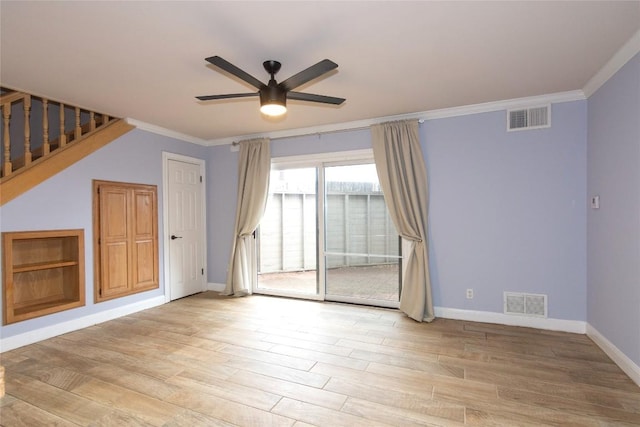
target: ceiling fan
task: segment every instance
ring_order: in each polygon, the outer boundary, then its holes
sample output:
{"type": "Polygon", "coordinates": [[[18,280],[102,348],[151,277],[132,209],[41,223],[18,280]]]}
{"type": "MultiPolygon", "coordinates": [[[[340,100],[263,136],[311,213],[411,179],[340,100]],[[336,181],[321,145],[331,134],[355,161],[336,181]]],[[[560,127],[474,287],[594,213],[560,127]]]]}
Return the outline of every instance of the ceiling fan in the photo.
{"type": "Polygon", "coordinates": [[[346,99],[340,98],[292,91],[296,88],[338,67],[337,64],[327,59],[321,61],[279,83],[275,79],[275,74],[281,69],[281,63],[273,60],[264,61],[263,67],[271,76],[267,85],[219,56],[205,57],[206,61],[237,77],[258,89],[258,92],[216,95],[198,96],[196,98],[203,101],[221,99],[238,98],[254,96],[260,96],[261,112],[270,116],[278,116],[286,113],[286,100],[288,99],[338,105],[342,104],[346,99]]]}

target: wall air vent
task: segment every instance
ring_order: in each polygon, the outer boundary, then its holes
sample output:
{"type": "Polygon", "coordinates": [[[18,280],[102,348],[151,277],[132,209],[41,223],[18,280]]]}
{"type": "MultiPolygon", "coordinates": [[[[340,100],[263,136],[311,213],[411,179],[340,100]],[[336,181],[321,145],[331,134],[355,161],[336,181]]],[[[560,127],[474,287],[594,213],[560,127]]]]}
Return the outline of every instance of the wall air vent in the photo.
{"type": "Polygon", "coordinates": [[[551,126],[550,105],[541,106],[509,110],[507,112],[507,131],[524,130],[546,128],[551,126]]]}
{"type": "Polygon", "coordinates": [[[504,292],[504,313],[509,314],[525,316],[543,317],[547,317],[547,295],[539,294],[529,294],[508,292],[504,292]]]}

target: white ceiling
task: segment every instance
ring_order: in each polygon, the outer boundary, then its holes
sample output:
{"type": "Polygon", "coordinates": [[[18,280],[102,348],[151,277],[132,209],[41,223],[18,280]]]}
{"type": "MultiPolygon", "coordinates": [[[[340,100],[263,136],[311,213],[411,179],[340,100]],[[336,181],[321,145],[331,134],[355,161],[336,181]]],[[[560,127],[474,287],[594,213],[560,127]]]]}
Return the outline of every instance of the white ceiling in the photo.
{"type": "Polygon", "coordinates": [[[120,117],[125,117],[213,143],[226,138],[363,120],[523,97],[584,89],[585,85],[640,28],[640,1],[418,2],[267,2],[138,2],[4,1],[0,2],[0,84],[120,117]],[[284,64],[276,79],[282,80],[327,57],[340,65],[337,70],[296,90],[346,98],[347,102],[338,107],[289,100],[287,116],[277,121],[260,115],[258,98],[202,102],[195,100],[196,95],[251,92],[255,89],[207,64],[203,58],[218,55],[263,81],[269,80],[261,63],[272,58],[284,64]]]}

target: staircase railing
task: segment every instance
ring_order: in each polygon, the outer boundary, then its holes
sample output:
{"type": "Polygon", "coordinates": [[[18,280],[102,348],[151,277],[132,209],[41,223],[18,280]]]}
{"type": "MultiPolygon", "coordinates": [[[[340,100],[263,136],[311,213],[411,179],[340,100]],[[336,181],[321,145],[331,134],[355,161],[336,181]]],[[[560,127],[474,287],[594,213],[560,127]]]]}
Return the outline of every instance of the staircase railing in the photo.
{"type": "Polygon", "coordinates": [[[69,144],[76,143],[88,134],[106,126],[115,119],[110,116],[60,102],[9,89],[0,88],[0,106],[2,110],[2,144],[0,148],[1,168],[0,175],[2,180],[28,168],[38,159],[43,159],[69,144]]]}

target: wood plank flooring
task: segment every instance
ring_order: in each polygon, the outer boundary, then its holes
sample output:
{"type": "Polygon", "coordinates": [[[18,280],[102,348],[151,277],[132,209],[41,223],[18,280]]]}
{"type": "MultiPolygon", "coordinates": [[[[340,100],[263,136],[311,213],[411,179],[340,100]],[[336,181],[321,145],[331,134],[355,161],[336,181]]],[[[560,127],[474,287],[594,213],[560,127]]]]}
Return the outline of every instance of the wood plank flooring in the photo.
{"type": "Polygon", "coordinates": [[[6,369],[6,396],[0,400],[0,425],[8,426],[310,426],[640,426],[640,390],[587,336],[444,319],[422,325],[393,310],[267,297],[223,298],[209,291],[158,307],[1,354],[0,362],[6,369]]]}

